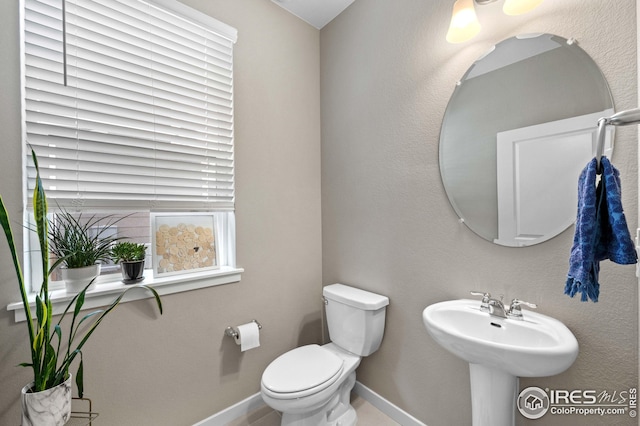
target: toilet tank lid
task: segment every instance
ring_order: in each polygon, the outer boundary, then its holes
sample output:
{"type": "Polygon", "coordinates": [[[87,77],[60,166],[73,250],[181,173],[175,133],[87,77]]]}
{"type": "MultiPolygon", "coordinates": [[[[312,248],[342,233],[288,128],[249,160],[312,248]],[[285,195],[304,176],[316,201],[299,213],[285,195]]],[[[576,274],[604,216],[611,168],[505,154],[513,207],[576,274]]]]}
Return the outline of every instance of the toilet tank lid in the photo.
{"type": "Polygon", "coordinates": [[[386,306],[389,304],[389,298],[378,294],[341,284],[334,284],[323,287],[323,294],[325,298],[346,304],[364,310],[376,310],[386,306]]]}

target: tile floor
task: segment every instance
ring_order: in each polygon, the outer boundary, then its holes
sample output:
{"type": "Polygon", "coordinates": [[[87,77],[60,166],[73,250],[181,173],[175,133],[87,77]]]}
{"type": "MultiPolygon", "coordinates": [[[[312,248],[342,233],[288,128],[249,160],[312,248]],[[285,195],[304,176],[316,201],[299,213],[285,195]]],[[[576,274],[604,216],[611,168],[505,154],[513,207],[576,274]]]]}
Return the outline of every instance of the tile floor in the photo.
{"type": "MultiPolygon", "coordinates": [[[[352,400],[352,404],[356,410],[358,417],[358,426],[402,426],[388,417],[367,401],[356,395],[352,400]]],[[[256,410],[243,418],[230,423],[226,426],[280,426],[280,414],[266,406],[256,410]]]]}

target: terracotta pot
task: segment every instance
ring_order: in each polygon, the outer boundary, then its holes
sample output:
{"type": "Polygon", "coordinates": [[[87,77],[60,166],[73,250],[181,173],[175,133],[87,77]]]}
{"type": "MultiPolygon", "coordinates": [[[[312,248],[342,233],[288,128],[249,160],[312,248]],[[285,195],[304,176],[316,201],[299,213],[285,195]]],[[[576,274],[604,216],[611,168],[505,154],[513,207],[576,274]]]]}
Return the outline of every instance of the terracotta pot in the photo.
{"type": "MultiPolygon", "coordinates": [[[[94,279],[100,274],[100,263],[80,268],[61,268],[62,277],[65,282],[67,292],[72,293],[77,293],[81,291],[94,279]]],[[[95,286],[95,282],[89,288],[91,291],[95,286]]]]}
{"type": "Polygon", "coordinates": [[[38,392],[31,392],[33,382],[23,388],[21,392],[22,418],[21,426],[62,426],[70,419],[71,413],[72,389],[72,375],[70,374],[68,379],[63,383],[55,387],[38,392]]]}

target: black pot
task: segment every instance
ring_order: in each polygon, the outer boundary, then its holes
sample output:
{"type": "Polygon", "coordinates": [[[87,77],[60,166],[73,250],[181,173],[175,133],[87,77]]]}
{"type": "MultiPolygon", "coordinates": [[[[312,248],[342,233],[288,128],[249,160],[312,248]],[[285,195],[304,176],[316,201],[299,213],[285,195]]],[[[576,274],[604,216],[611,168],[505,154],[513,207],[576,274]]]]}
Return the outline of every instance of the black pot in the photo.
{"type": "Polygon", "coordinates": [[[144,260],[139,261],[124,261],[120,262],[121,268],[122,277],[122,281],[126,284],[133,284],[144,280],[144,260]]]}

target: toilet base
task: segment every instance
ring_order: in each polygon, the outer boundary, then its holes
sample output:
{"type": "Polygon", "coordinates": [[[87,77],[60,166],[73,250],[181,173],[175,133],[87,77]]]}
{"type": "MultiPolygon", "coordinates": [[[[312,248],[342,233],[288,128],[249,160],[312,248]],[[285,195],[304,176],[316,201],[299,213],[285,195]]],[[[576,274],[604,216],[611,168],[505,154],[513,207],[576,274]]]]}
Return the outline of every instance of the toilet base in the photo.
{"type": "Polygon", "coordinates": [[[284,412],[282,416],[281,426],[355,426],[357,422],[357,417],[355,409],[351,406],[350,401],[351,391],[355,385],[356,375],[354,370],[345,380],[341,385],[339,389],[328,402],[312,412],[302,413],[288,413],[284,412]]]}

